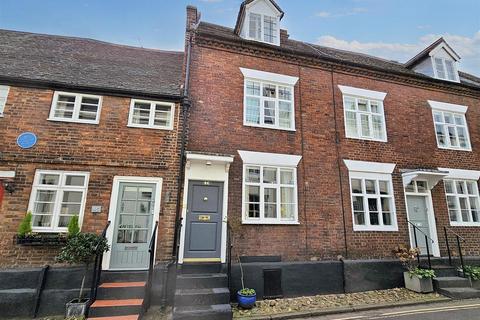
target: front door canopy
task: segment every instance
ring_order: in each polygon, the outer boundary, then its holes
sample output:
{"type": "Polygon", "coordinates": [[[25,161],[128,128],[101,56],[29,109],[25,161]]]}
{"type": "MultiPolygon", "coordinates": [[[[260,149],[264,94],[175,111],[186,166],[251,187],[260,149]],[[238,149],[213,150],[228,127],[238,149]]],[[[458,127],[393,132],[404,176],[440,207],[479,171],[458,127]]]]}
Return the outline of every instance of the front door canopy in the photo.
{"type": "Polygon", "coordinates": [[[428,186],[431,190],[438,182],[444,178],[449,174],[447,171],[443,171],[432,169],[415,169],[413,170],[403,170],[402,176],[403,186],[405,187],[410,184],[414,180],[425,180],[428,182],[428,186]]]}

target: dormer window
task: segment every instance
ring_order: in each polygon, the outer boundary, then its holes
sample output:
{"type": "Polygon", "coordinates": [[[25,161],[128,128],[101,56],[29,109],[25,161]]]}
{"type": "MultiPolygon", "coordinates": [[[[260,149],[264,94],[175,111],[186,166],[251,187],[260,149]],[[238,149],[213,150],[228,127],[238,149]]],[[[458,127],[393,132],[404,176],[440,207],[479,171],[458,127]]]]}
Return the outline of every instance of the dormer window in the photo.
{"type": "Polygon", "coordinates": [[[277,44],[278,34],[279,31],[278,28],[277,18],[271,16],[258,14],[253,12],[249,14],[249,31],[248,35],[251,40],[261,41],[272,44],[277,44]]]}
{"type": "Polygon", "coordinates": [[[255,40],[260,41],[262,40],[262,29],[261,24],[262,16],[259,14],[254,13],[250,13],[249,22],[249,37],[255,40]]]}
{"type": "Polygon", "coordinates": [[[457,72],[456,70],[454,61],[447,59],[436,57],[434,57],[434,65],[437,78],[447,80],[453,81],[457,81],[457,72]]]}

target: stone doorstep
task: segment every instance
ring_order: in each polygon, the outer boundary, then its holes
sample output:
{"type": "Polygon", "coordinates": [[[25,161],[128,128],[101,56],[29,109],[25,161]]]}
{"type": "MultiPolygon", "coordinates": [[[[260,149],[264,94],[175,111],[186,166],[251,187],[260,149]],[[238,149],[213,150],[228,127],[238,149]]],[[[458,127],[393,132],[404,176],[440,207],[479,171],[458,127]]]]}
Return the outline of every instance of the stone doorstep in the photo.
{"type": "Polygon", "coordinates": [[[396,307],[410,306],[426,304],[431,304],[452,301],[452,299],[447,297],[441,297],[436,299],[416,301],[412,301],[391,303],[386,303],[371,305],[363,305],[343,307],[328,308],[308,311],[302,312],[294,312],[281,314],[263,315],[248,316],[238,317],[234,317],[234,319],[239,320],[281,320],[301,318],[305,318],[317,316],[322,316],[326,315],[348,313],[352,312],[372,310],[396,307]]]}

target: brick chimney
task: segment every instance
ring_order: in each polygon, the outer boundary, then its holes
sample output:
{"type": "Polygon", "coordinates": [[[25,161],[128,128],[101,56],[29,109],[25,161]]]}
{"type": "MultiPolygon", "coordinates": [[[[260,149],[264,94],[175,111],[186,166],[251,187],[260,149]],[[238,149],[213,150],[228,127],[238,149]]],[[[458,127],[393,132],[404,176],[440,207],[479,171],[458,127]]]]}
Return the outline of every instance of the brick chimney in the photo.
{"type": "Polygon", "coordinates": [[[282,44],[286,42],[287,39],[288,41],[289,36],[288,31],[285,29],[280,29],[280,44],[282,44]]]}
{"type": "Polygon", "coordinates": [[[198,10],[195,6],[189,5],[186,8],[186,30],[187,32],[191,31],[191,30],[195,24],[197,24],[200,19],[200,14],[198,10]]]}

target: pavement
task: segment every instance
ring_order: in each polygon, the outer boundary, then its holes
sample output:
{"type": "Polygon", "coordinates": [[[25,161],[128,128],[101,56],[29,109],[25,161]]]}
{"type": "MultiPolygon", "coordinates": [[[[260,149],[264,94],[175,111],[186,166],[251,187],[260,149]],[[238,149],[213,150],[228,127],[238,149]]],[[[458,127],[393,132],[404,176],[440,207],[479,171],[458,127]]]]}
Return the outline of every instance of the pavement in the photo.
{"type": "Polygon", "coordinates": [[[405,307],[399,307],[366,311],[359,311],[352,313],[347,313],[309,318],[316,320],[381,320],[385,319],[392,320],[480,320],[480,299],[471,299],[469,300],[459,300],[442,303],[427,304],[405,307]]]}

